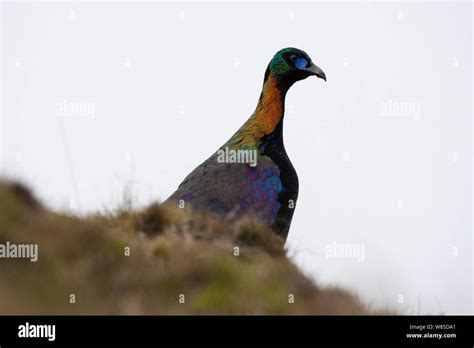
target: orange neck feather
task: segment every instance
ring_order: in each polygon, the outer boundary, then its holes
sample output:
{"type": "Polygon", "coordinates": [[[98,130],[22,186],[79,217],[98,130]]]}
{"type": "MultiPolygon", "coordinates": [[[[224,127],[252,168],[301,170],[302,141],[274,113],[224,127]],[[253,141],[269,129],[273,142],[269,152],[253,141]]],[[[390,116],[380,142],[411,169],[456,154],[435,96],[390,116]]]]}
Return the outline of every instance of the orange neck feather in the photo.
{"type": "Polygon", "coordinates": [[[282,94],[278,87],[276,77],[271,72],[263,85],[262,94],[255,111],[249,119],[237,132],[231,139],[229,145],[240,148],[242,147],[255,148],[259,146],[263,137],[272,133],[283,118],[283,102],[282,94]]]}

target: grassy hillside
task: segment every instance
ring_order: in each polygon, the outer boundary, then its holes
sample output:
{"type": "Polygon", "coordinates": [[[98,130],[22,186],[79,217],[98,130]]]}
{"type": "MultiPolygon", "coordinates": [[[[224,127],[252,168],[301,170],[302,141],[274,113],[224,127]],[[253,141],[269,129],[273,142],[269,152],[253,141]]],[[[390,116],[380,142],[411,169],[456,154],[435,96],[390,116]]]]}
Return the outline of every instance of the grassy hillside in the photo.
{"type": "Polygon", "coordinates": [[[366,314],[366,309],[355,297],[345,291],[337,289],[321,289],[304,276],[285,254],[282,240],[270,232],[255,219],[248,217],[238,219],[230,217],[223,221],[211,216],[196,215],[191,212],[155,204],[142,211],[121,211],[108,216],[98,215],[81,219],[56,213],[44,208],[25,187],[14,183],[0,182],[0,244],[13,243],[38,244],[39,256],[37,263],[26,259],[0,258],[0,314],[366,314]]]}

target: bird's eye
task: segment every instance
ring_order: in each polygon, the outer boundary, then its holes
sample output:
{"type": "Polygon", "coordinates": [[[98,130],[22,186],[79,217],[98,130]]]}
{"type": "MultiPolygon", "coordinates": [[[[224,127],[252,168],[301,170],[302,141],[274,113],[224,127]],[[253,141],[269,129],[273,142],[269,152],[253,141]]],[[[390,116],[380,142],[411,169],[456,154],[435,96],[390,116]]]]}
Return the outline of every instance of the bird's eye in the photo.
{"type": "Polygon", "coordinates": [[[298,56],[294,54],[293,53],[290,57],[290,59],[293,63],[294,62],[297,60],[298,56]]]}
{"type": "Polygon", "coordinates": [[[304,58],[300,57],[294,62],[294,66],[299,69],[303,69],[307,67],[308,63],[308,61],[304,58]]]}

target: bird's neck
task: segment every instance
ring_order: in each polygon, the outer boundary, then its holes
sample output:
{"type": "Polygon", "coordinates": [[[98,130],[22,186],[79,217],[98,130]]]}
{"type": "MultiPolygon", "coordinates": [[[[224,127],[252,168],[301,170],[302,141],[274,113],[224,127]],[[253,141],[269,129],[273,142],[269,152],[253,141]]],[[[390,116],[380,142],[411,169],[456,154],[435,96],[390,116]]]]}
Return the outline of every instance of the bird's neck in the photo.
{"type": "Polygon", "coordinates": [[[284,114],[284,105],[286,93],[286,88],[282,88],[277,78],[273,73],[269,73],[265,79],[261,94],[255,111],[253,117],[256,124],[265,135],[271,134],[283,120],[284,114]]]}
{"type": "Polygon", "coordinates": [[[279,135],[280,138],[284,113],[284,105],[287,88],[282,86],[277,77],[273,73],[269,72],[265,74],[265,78],[261,94],[256,108],[253,114],[228,142],[227,145],[239,148],[243,146],[250,148],[258,148],[264,139],[272,135],[279,135]]]}
{"type": "Polygon", "coordinates": [[[262,138],[271,134],[276,130],[283,121],[284,113],[284,106],[286,93],[286,89],[281,88],[277,78],[272,72],[267,75],[263,85],[261,94],[255,111],[252,116],[248,121],[246,125],[254,134],[258,138],[262,138]]]}

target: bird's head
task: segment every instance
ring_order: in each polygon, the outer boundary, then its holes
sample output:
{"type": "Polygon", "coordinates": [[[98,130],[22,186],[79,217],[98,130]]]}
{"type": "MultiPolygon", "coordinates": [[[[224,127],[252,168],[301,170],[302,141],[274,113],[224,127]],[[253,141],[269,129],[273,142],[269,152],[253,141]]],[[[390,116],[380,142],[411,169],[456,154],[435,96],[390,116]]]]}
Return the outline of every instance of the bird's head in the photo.
{"type": "Polygon", "coordinates": [[[316,76],[326,81],[326,75],[319,67],[314,64],[309,56],[302,50],[295,48],[284,48],[277,52],[272,59],[267,69],[267,73],[272,73],[283,83],[289,87],[295,82],[306,78],[312,75],[316,76]]]}

